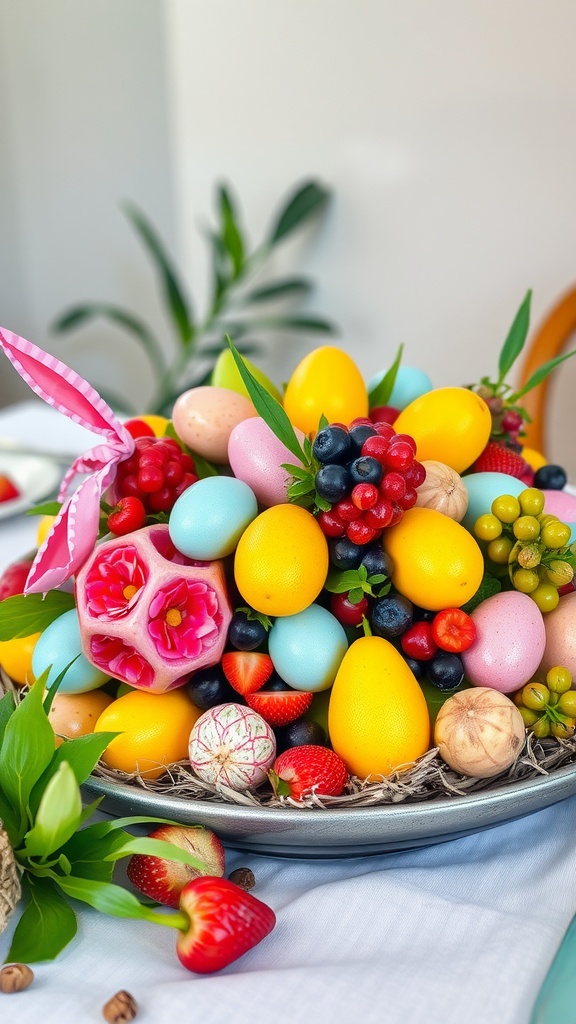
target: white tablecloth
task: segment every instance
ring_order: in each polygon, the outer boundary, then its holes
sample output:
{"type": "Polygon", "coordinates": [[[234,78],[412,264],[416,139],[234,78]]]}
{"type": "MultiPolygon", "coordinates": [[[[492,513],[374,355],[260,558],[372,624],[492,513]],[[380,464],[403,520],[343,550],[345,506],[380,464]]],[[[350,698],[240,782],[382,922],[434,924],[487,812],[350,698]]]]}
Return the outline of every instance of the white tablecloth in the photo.
{"type": "MultiPolygon", "coordinates": [[[[79,905],[79,935],[54,963],[36,965],[34,986],[24,992],[2,999],[2,1020],[48,1024],[81,1024],[102,1020],[101,1007],[119,988],[130,991],[140,1006],[138,1019],[153,1024],[193,1021],[205,1024],[300,1024],[377,1024],[527,1024],[535,997],[576,907],[576,796],[529,817],[465,838],[425,849],[373,857],[318,861],[292,861],[229,851],[226,870],[249,865],[258,879],[255,894],[276,911],[278,923],[271,935],[239,961],[214,976],[197,976],[182,969],[174,953],[174,931],[149,924],[108,918],[79,905]]],[[[89,435],[40,404],[28,403],[0,412],[0,434],[52,450],[80,450],[89,435]]],[[[22,518],[0,520],[0,569],[33,545],[36,522],[22,518]]],[[[7,955],[12,927],[0,939],[0,960],[7,955]]]]}

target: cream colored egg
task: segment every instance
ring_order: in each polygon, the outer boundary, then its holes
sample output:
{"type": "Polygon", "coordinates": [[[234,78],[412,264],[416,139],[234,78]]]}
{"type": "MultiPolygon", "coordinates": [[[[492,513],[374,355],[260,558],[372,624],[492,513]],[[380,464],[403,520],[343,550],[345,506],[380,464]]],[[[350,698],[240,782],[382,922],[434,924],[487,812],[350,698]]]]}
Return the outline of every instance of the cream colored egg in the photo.
{"type": "Polygon", "coordinates": [[[174,428],[179,438],[194,452],[212,462],[223,464],[227,463],[227,452],[230,435],[235,426],[244,420],[257,415],[255,408],[250,400],[234,391],[214,386],[200,386],[189,390],[180,395],[175,404],[172,417],[174,428]]]}

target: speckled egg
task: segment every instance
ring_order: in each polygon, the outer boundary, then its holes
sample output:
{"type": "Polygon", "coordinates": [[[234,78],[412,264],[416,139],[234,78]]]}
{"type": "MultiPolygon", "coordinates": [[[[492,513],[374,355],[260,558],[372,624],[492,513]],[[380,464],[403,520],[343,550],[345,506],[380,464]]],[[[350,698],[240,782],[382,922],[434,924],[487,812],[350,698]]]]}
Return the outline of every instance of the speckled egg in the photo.
{"type": "MultiPolygon", "coordinates": [[[[292,476],[281,466],[285,464],[300,465],[300,460],[279,440],[265,421],[259,417],[252,417],[241,422],[232,430],[228,446],[228,461],[236,477],[250,486],[254,492],[259,503],[265,507],[287,502],[287,488],[292,476]]],[[[296,433],[300,442],[304,440],[304,434],[296,428],[296,433]]]]}
{"type": "Polygon", "coordinates": [[[169,520],[170,537],[177,550],[189,558],[208,561],[225,557],[234,551],[240,537],[248,525],[258,515],[258,504],[253,491],[246,483],[233,477],[213,476],[198,481],[182,493],[173,506],[169,520]]]}
{"type": "MultiPolygon", "coordinates": [[[[393,388],[387,404],[395,409],[402,410],[413,401],[433,388],[433,384],[429,376],[423,371],[415,367],[400,365],[398,369],[393,388]]],[[[372,377],[368,383],[367,389],[369,393],[378,385],[388,371],[383,370],[372,377]]]]}
{"type": "Polygon", "coordinates": [[[545,648],[546,638],[544,619],[535,602],[527,595],[512,590],[499,593],[482,602],[472,613],[471,617],[476,628],[476,641],[461,655],[467,679],[475,686],[487,686],[507,694],[518,689],[532,678],[540,663],[545,648]]]}
{"type": "Polygon", "coordinates": [[[33,675],[37,679],[44,671],[49,670],[46,687],[52,686],[59,674],[67,669],[58,689],[58,693],[77,694],[92,690],[101,686],[108,680],[109,676],[92,665],[82,653],[82,643],[77,610],[73,608],[60,616],[46,627],[35,646],[32,658],[33,675]]]}
{"type": "Polygon", "coordinates": [[[546,643],[540,667],[542,672],[546,673],[552,667],[562,665],[572,673],[573,679],[573,687],[576,688],[576,591],[563,596],[555,609],[544,616],[546,643]]]}
{"type": "Polygon", "coordinates": [[[172,419],[175,430],[179,438],[195,452],[210,461],[222,464],[226,463],[229,437],[234,427],[242,421],[257,414],[252,402],[244,396],[226,388],[210,386],[201,386],[191,389],[180,395],[174,406],[172,419]]]}
{"type": "Polygon", "coordinates": [[[333,682],[348,645],[346,634],[341,624],[330,612],[317,604],[311,604],[308,608],[296,614],[277,618],[269,633],[269,653],[275,668],[282,679],[295,689],[310,692],[322,691],[329,688],[333,682]]]}
{"type": "Polygon", "coordinates": [[[189,741],[189,757],[192,770],[204,781],[216,786],[223,785],[237,791],[256,787],[266,780],[268,770],[273,765],[276,753],[276,741],[272,729],[259,714],[247,707],[234,703],[225,703],[209,709],[199,717],[192,729],[189,741]]]}
{"type": "Polygon", "coordinates": [[[468,492],[468,505],[466,513],[461,524],[472,533],[475,521],[480,515],[490,512],[492,502],[497,497],[504,494],[509,494],[516,497],[526,488],[526,484],[514,477],[507,474],[488,472],[472,473],[463,476],[462,480],[468,492]]]}

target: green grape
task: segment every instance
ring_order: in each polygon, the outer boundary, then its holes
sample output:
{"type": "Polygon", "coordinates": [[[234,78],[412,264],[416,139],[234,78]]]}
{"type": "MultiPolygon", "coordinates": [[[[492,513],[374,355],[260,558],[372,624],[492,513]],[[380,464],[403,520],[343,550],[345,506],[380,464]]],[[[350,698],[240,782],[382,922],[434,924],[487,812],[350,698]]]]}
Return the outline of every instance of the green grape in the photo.
{"type": "Polygon", "coordinates": [[[557,588],[548,583],[540,583],[534,590],[530,592],[530,596],[535,602],[542,613],[544,614],[554,610],[557,606],[559,602],[559,596],[557,588]]]}
{"type": "Polygon", "coordinates": [[[493,562],[499,565],[507,565],[510,553],[514,545],[511,539],[505,536],[501,536],[489,542],[487,549],[487,557],[493,562]]]}
{"type": "Polygon", "coordinates": [[[512,528],[514,535],[518,540],[525,541],[532,541],[537,539],[540,533],[540,524],[534,516],[526,515],[521,516],[513,523],[512,528]]]}
{"type": "Polygon", "coordinates": [[[522,568],[529,569],[535,568],[541,563],[541,552],[537,544],[527,544],[518,551],[517,556],[517,561],[522,568]]]}
{"type": "Polygon", "coordinates": [[[548,687],[541,683],[534,681],[525,685],[520,692],[522,696],[522,700],[524,707],[537,711],[541,711],[545,709],[549,702],[550,694],[548,687]]]}
{"type": "Polygon", "coordinates": [[[553,721],[550,726],[551,731],[553,736],[559,739],[568,739],[572,737],[576,730],[576,720],[571,718],[567,718],[560,721],[553,721]]]}
{"type": "Polygon", "coordinates": [[[555,559],[546,567],[546,579],[557,587],[561,587],[571,582],[574,575],[574,571],[571,565],[566,561],[555,559]]]}
{"type": "Polygon", "coordinates": [[[543,512],[545,500],[545,497],[541,490],[531,487],[521,492],[518,499],[522,514],[537,517],[543,512]]]}
{"type": "Polygon", "coordinates": [[[538,719],[531,728],[532,731],[535,736],[540,739],[547,738],[550,734],[550,724],[546,717],[543,716],[538,719]]]}
{"type": "Polygon", "coordinates": [[[519,516],[521,512],[520,504],[517,498],[511,495],[505,494],[494,499],[491,506],[491,513],[495,516],[503,523],[508,524],[512,524],[519,516]]]}
{"type": "Polygon", "coordinates": [[[485,513],[476,520],[474,526],[474,533],[479,540],[490,541],[499,537],[502,532],[502,524],[495,516],[490,513],[485,513]]]}
{"type": "MultiPolygon", "coordinates": [[[[558,665],[551,668],[546,675],[546,684],[551,691],[560,695],[570,691],[572,683],[572,674],[566,667],[558,665]]],[[[575,708],[576,711],[576,703],[575,708]]]]}
{"type": "Polygon", "coordinates": [[[536,591],[541,584],[537,573],[532,570],[519,568],[513,574],[512,579],[513,587],[521,593],[531,594],[536,591]]]}
{"type": "Polygon", "coordinates": [[[518,709],[523,720],[524,724],[527,728],[531,728],[540,718],[539,714],[535,711],[520,705],[519,709],[518,709]]]}
{"type": "Polygon", "coordinates": [[[545,546],[553,550],[561,548],[565,546],[570,542],[571,530],[568,525],[557,520],[546,524],[542,527],[541,534],[541,539],[545,546]]]}
{"type": "Polygon", "coordinates": [[[571,717],[576,717],[576,690],[570,690],[560,694],[560,698],[557,707],[560,712],[571,717]]]}

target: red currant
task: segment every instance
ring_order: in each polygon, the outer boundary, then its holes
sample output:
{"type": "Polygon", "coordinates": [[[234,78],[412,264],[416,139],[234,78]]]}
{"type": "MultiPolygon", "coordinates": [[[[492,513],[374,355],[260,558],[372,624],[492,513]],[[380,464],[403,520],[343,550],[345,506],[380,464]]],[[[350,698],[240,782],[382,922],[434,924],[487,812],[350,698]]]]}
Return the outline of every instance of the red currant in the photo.
{"type": "Polygon", "coordinates": [[[391,423],[383,421],[373,423],[378,435],[388,439],[392,438],[395,434],[395,431],[391,423]]]}
{"type": "Polygon", "coordinates": [[[365,440],[362,446],[361,455],[371,457],[375,459],[383,465],[385,461],[390,445],[389,440],[379,435],[373,435],[365,440]]]}
{"type": "Polygon", "coordinates": [[[380,490],[383,496],[391,501],[399,501],[404,497],[406,490],[406,482],[404,476],[397,472],[391,471],[385,474],[380,484],[380,490]]]}
{"type": "Polygon", "coordinates": [[[508,410],[504,415],[502,421],[502,429],[507,433],[518,433],[523,424],[522,416],[518,413],[512,410],[508,410]]]}
{"type": "Polygon", "coordinates": [[[332,613],[343,626],[357,626],[361,624],[362,620],[368,609],[368,601],[364,595],[358,603],[352,603],[349,599],[348,595],[344,593],[332,594],[330,601],[330,609],[332,613]]]}
{"type": "Polygon", "coordinates": [[[108,516],[107,521],[107,525],[110,532],[117,536],[125,535],[139,529],[145,525],[146,519],[146,511],[142,502],[138,497],[132,497],[128,496],[121,499],[108,516]]]}
{"type": "Polygon", "coordinates": [[[125,427],[134,439],[141,437],[155,437],[154,432],[148,423],[138,418],[134,418],[124,422],[125,427]]]}
{"type": "Polygon", "coordinates": [[[346,527],[344,521],[332,510],[328,511],[323,511],[318,515],[317,520],[324,534],[329,537],[340,537],[344,535],[346,527]]]}
{"type": "Polygon", "coordinates": [[[402,649],[407,656],[420,660],[430,660],[434,655],[438,649],[432,631],[432,624],[426,621],[418,621],[408,628],[401,636],[400,641],[402,649]]]}
{"type": "Polygon", "coordinates": [[[343,498],[333,506],[333,510],[340,519],[346,523],[349,523],[360,517],[361,512],[351,500],[347,498],[343,498]]]}
{"type": "Polygon", "coordinates": [[[371,419],[367,417],[356,417],[349,425],[349,430],[357,426],[363,426],[365,425],[373,427],[373,423],[371,419]]]}
{"type": "Polygon", "coordinates": [[[140,499],[146,511],[153,513],[170,511],[179,495],[198,479],[192,457],[187,453],[183,453],[176,439],[143,436],[135,438],[135,449],[131,456],[119,464],[114,489],[119,498],[128,497],[135,497],[140,499]]]}
{"type": "Polygon", "coordinates": [[[413,507],[417,502],[418,496],[416,490],[412,487],[407,487],[403,497],[398,499],[398,503],[403,510],[407,510],[413,507]]]}
{"type": "Polygon", "coordinates": [[[412,446],[405,441],[398,441],[394,438],[386,456],[386,465],[388,468],[402,472],[406,471],[412,464],[414,460],[414,452],[412,446]]]}
{"type": "Polygon", "coordinates": [[[399,415],[399,410],[390,406],[377,406],[370,410],[370,418],[375,425],[377,424],[384,423],[393,424],[399,415]]]}
{"type": "Polygon", "coordinates": [[[382,529],[390,525],[394,516],[394,512],[392,502],[385,498],[382,498],[370,509],[366,511],[363,518],[366,523],[375,529],[382,529]]]}
{"type": "Polygon", "coordinates": [[[349,540],[358,545],[364,545],[369,543],[377,537],[378,530],[372,527],[363,519],[356,519],[347,525],[346,534],[349,540]]]}
{"type": "Polygon", "coordinates": [[[377,502],[379,498],[379,493],[378,489],[374,484],[368,483],[360,483],[355,485],[352,491],[351,496],[352,501],[356,507],[362,511],[372,508],[377,502]]]}
{"type": "Polygon", "coordinates": [[[425,481],[426,475],[425,467],[418,461],[414,460],[412,464],[404,473],[404,477],[408,486],[411,486],[417,488],[425,481]]]}

